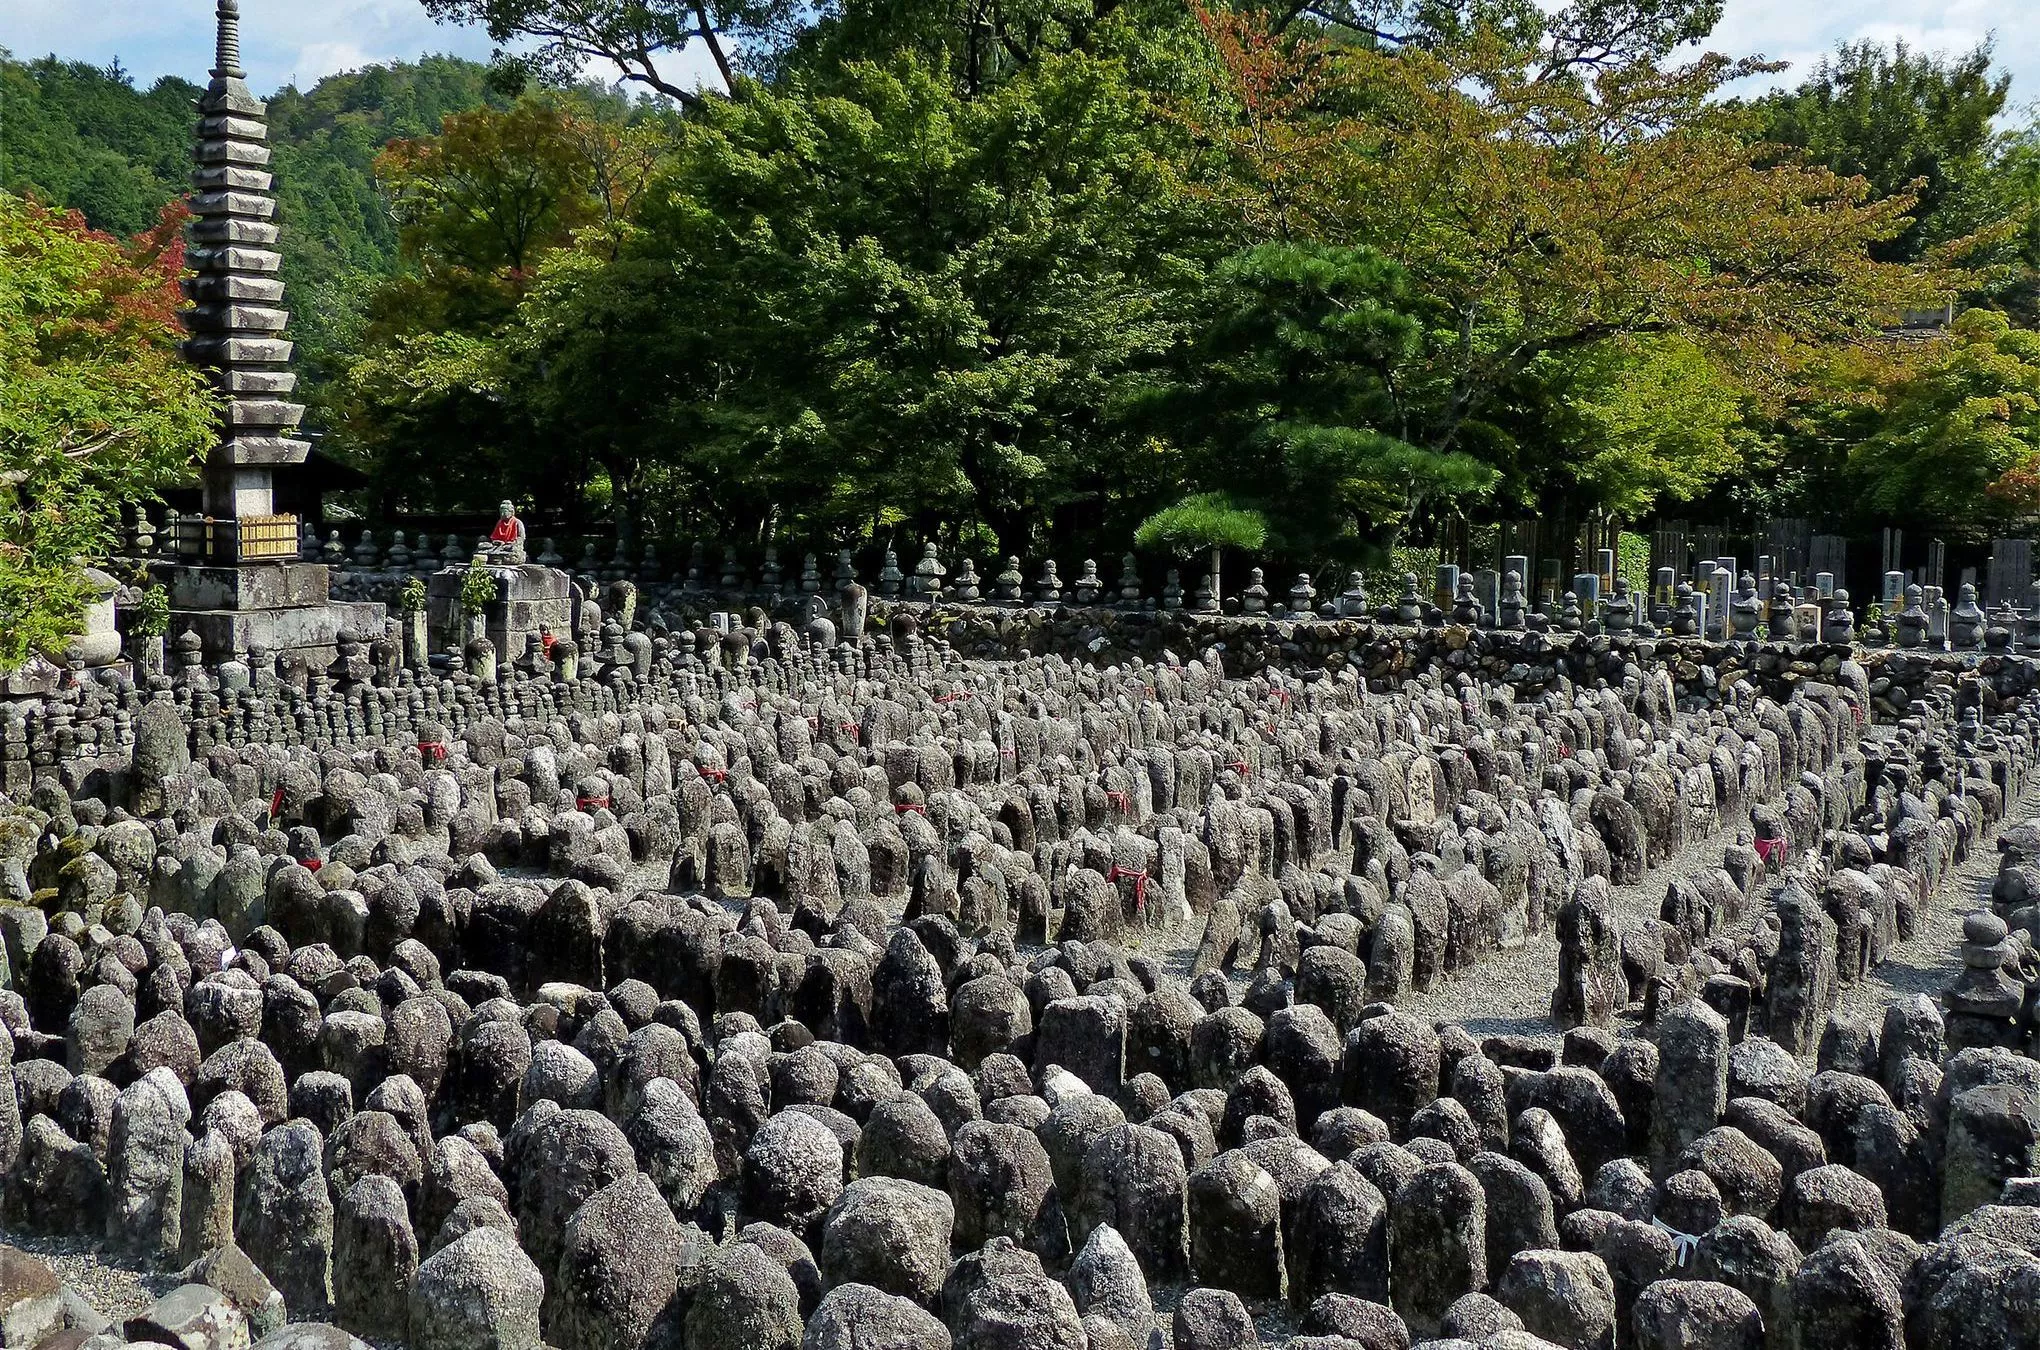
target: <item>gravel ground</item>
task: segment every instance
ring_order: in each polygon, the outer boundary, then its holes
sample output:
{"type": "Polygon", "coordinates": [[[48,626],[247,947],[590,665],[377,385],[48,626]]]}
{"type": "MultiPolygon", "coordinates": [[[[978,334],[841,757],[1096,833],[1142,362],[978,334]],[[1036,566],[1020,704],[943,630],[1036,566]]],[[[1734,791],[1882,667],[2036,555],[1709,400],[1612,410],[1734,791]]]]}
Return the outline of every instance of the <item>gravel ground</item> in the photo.
{"type": "MultiPolygon", "coordinates": [[[[1428,992],[1403,999],[1401,1010],[1435,1021],[1458,1021],[1474,1036],[1505,1034],[1545,1035],[1560,1030],[1550,1017],[1550,1000],[1557,981],[1558,949],[1554,924],[1547,922],[1542,930],[1514,949],[1485,953],[1472,969],[1460,971],[1428,992]]],[[[1647,872],[1639,883],[1611,888],[1617,910],[1634,916],[1656,918],[1668,885],[1677,876],[1698,876],[1720,867],[1723,851],[1734,839],[1734,830],[1724,830],[1688,847],[1680,856],[1647,872]]]]}
{"type": "Polygon", "coordinates": [[[0,1228],[0,1240],[42,1259],[60,1279],[73,1288],[103,1316],[116,1324],[148,1310],[159,1296],[180,1284],[175,1272],[157,1272],[145,1268],[133,1258],[107,1252],[91,1240],[74,1237],[53,1237],[15,1232],[0,1228]]]}
{"type": "MultiPolygon", "coordinates": [[[[1994,839],[1971,849],[1965,861],[1950,871],[1939,888],[1920,908],[1913,937],[1890,948],[1883,962],[1872,969],[1864,980],[1842,989],[1837,1011],[1855,1015],[1877,1012],[1894,1000],[1916,994],[1937,995],[1952,983],[1961,970],[1960,947],[1964,917],[1987,902],[1998,868],[1999,853],[1994,839]]],[[[2016,805],[2006,818],[2007,825],[2040,815],[2040,791],[2036,791],[2016,805]]]]}

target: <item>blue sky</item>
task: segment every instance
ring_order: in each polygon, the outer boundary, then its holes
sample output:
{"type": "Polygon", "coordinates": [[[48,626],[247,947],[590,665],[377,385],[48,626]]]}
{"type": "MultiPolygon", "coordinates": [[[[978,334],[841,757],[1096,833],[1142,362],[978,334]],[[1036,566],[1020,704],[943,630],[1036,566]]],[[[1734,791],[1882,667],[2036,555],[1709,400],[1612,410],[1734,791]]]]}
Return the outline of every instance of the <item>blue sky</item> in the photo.
{"type": "MultiPolygon", "coordinates": [[[[1735,55],[1764,54],[1803,70],[1841,40],[1902,38],[1924,50],[1961,51],[1994,32],[2000,61],[2014,76],[2013,103],[2023,105],[2040,99],[2040,14],[2029,0],[1728,0],[1725,18],[1709,46],[1735,55]]],[[[440,27],[429,20],[416,0],[244,0],[244,60],[256,89],[266,92],[293,80],[307,87],[323,75],[375,62],[446,52],[486,59],[493,45],[481,31],[440,27]]],[[[116,57],[144,83],[169,72],[202,81],[211,63],[212,0],[0,0],[0,44],[22,58],[50,53],[104,65],[116,57]]],[[[690,61],[673,67],[681,75],[699,72],[703,66],[690,61]]]]}

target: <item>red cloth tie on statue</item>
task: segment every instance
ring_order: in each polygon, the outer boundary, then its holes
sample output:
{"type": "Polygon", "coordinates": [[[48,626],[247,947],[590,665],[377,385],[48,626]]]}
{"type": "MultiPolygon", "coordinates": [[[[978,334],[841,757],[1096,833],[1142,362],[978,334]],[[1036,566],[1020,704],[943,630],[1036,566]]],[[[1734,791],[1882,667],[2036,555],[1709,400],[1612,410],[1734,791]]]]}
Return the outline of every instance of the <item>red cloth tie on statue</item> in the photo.
{"type": "Polygon", "coordinates": [[[1135,885],[1135,910],[1137,915],[1144,911],[1146,885],[1149,878],[1147,871],[1120,867],[1115,864],[1108,874],[1108,881],[1115,882],[1124,879],[1131,879],[1135,885]]]}
{"type": "Polygon", "coordinates": [[[711,767],[698,767],[697,771],[702,779],[719,783],[726,782],[728,775],[727,770],[711,767]]]}
{"type": "Polygon", "coordinates": [[[1121,790],[1105,790],[1104,795],[1109,804],[1121,814],[1130,813],[1131,809],[1130,795],[1126,792],[1121,790]]]}
{"type": "Polygon", "coordinates": [[[323,865],[322,860],[314,857],[302,860],[301,865],[308,871],[315,873],[321,869],[323,865]]]}
{"type": "Polygon", "coordinates": [[[590,811],[594,809],[607,809],[611,804],[611,799],[606,796],[576,796],[576,809],[582,811],[590,811]]]}
{"type": "Polygon", "coordinates": [[[269,808],[269,816],[272,824],[280,817],[284,796],[284,788],[280,785],[274,792],[269,808]]]}
{"type": "Polygon", "coordinates": [[[1754,847],[1765,865],[1781,860],[1786,856],[1788,841],[1783,838],[1759,838],[1754,841],[1754,847]]]}
{"type": "Polygon", "coordinates": [[[514,543],[518,540],[519,526],[517,520],[513,518],[506,520],[499,520],[491,531],[490,540],[495,543],[514,543]]]}
{"type": "Polygon", "coordinates": [[[896,814],[904,814],[910,812],[922,814],[925,818],[927,813],[924,805],[918,803],[902,802],[893,804],[896,814]]]}
{"type": "Polygon", "coordinates": [[[448,754],[448,746],[442,742],[424,742],[420,741],[418,747],[422,758],[427,764],[445,761],[448,754]]]}

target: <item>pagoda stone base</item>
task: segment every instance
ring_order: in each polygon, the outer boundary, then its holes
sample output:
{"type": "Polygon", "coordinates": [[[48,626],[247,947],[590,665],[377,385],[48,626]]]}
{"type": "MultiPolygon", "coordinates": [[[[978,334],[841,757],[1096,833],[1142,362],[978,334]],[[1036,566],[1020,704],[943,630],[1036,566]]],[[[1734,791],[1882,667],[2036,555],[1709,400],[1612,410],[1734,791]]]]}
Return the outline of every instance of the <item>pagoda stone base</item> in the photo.
{"type": "Polygon", "coordinates": [[[223,610],[252,611],[325,606],[330,600],[329,568],[323,563],[285,562],[281,563],[249,563],[229,566],[183,565],[168,569],[169,602],[173,610],[223,610]]]}
{"type": "Polygon", "coordinates": [[[172,564],[160,570],[170,598],[170,632],[173,638],[189,630],[199,636],[208,662],[243,656],[258,647],[278,656],[295,653],[316,669],[323,669],[336,657],[339,634],[347,630],[369,641],[384,634],[387,609],[380,603],[330,601],[329,568],[319,563],[283,562],[224,566],[172,564]]]}

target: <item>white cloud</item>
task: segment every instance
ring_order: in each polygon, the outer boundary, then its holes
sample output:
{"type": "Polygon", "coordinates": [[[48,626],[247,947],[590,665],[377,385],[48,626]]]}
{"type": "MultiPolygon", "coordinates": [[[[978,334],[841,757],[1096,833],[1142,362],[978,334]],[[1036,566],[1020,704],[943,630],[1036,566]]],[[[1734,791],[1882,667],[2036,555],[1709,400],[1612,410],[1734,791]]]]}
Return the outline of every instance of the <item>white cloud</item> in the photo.
{"type": "MultiPolygon", "coordinates": [[[[242,0],[243,62],[253,86],[264,93],[294,79],[305,86],[335,71],[442,51],[485,60],[493,47],[484,31],[435,25],[416,0],[242,0]]],[[[213,62],[214,0],[0,0],[0,44],[24,59],[47,54],[104,65],[116,58],[144,84],[166,74],[203,82],[213,62]]]]}
{"type": "Polygon", "coordinates": [[[1997,63],[2013,75],[2012,102],[2022,106],[2040,96],[2040,24],[2033,19],[2032,0],[1844,0],[1838,4],[1801,3],[1797,0],[1727,0],[1723,21],[1707,45],[1734,55],[1762,54],[1791,62],[1791,68],[1761,84],[1795,84],[1820,57],[1846,41],[1888,42],[1899,38],[1916,49],[1956,56],[1987,40],[1994,40],[1997,63]]]}

